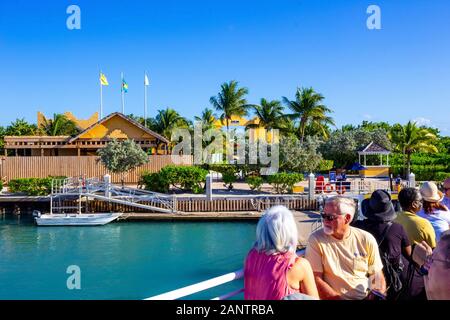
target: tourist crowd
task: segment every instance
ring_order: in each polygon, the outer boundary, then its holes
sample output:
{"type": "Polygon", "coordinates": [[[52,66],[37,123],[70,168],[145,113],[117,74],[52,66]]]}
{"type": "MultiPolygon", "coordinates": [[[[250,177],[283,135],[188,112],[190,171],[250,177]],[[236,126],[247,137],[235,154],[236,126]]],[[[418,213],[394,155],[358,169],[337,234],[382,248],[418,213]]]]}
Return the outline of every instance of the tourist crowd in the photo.
{"type": "Polygon", "coordinates": [[[383,190],[377,190],[361,203],[361,211],[364,217],[357,217],[357,205],[354,199],[341,196],[337,196],[326,199],[321,215],[322,227],[310,235],[304,256],[297,255],[298,231],[293,214],[285,206],[276,206],[267,210],[259,220],[256,231],[256,241],[246,258],[244,268],[244,298],[251,300],[291,300],[295,299],[308,300],[324,299],[333,300],[450,300],[450,178],[443,182],[443,193],[434,182],[426,182],[419,188],[403,188],[398,195],[398,201],[403,211],[396,212],[389,193],[383,190]]]}

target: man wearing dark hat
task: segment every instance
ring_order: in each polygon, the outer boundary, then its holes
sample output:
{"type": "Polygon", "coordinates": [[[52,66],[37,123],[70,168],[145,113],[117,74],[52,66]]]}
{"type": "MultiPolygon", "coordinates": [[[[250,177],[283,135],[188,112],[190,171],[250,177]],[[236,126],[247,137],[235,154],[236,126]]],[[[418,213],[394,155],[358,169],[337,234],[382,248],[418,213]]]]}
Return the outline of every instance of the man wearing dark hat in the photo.
{"type": "Polygon", "coordinates": [[[397,217],[392,203],[390,194],[384,190],[377,190],[371,194],[371,199],[365,199],[362,203],[362,212],[366,219],[362,221],[356,221],[355,226],[371,233],[377,241],[383,261],[384,269],[383,269],[389,290],[388,291],[388,299],[396,299],[405,286],[402,282],[406,282],[408,261],[411,254],[411,246],[407,235],[402,225],[392,221],[397,217]]]}

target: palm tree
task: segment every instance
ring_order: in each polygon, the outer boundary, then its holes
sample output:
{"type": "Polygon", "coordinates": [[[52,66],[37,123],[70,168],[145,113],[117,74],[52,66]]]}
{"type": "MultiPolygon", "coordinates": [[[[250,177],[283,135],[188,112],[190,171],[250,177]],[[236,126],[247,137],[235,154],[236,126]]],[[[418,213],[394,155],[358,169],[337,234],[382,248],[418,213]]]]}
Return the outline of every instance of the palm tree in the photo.
{"type": "Polygon", "coordinates": [[[189,127],[189,121],[182,117],[178,112],[171,108],[167,108],[164,110],[158,110],[158,113],[154,120],[150,121],[148,124],[150,128],[170,140],[172,132],[175,128],[185,127],[189,127]]]}
{"type": "Polygon", "coordinates": [[[210,98],[210,102],[217,111],[221,112],[220,119],[222,123],[226,122],[227,132],[229,132],[229,122],[233,115],[238,116],[246,116],[248,112],[249,105],[244,97],[248,93],[248,89],[244,87],[239,89],[238,82],[233,80],[227,83],[223,83],[221,86],[221,90],[218,95],[210,98]]]}
{"type": "Polygon", "coordinates": [[[406,175],[409,177],[411,165],[411,154],[415,152],[424,152],[435,153],[439,151],[433,143],[437,143],[437,136],[426,129],[418,127],[415,122],[410,121],[405,125],[403,126],[399,124],[394,125],[388,135],[389,138],[394,145],[395,150],[402,153],[406,162],[406,175]]]}
{"type": "Polygon", "coordinates": [[[280,101],[275,100],[269,101],[263,98],[260,101],[260,105],[250,105],[255,112],[255,114],[259,120],[259,124],[252,124],[248,127],[263,127],[269,130],[271,129],[278,128],[280,125],[281,118],[283,117],[283,108],[280,101]]]}
{"type": "Polygon", "coordinates": [[[52,136],[73,136],[77,135],[80,131],[75,122],[69,119],[63,114],[54,114],[52,119],[44,119],[44,122],[40,128],[41,133],[45,135],[52,136]]]}
{"type": "Polygon", "coordinates": [[[210,108],[205,108],[202,112],[201,117],[195,116],[195,120],[201,122],[203,130],[207,130],[213,127],[214,123],[216,119],[216,115],[214,114],[213,110],[209,109],[210,108]]]}
{"type": "Polygon", "coordinates": [[[300,119],[299,130],[300,139],[303,143],[305,135],[305,129],[308,124],[312,124],[317,127],[321,127],[327,125],[334,125],[333,119],[326,114],[333,112],[329,108],[322,104],[321,104],[324,98],[320,93],[315,92],[313,88],[297,88],[296,95],[295,93],[296,100],[292,101],[283,96],[283,101],[293,113],[288,115],[287,116],[293,119],[300,119]]]}
{"type": "Polygon", "coordinates": [[[331,132],[331,127],[326,124],[313,120],[312,122],[308,124],[305,128],[305,136],[316,136],[325,140],[325,141],[329,139],[331,132]]]}

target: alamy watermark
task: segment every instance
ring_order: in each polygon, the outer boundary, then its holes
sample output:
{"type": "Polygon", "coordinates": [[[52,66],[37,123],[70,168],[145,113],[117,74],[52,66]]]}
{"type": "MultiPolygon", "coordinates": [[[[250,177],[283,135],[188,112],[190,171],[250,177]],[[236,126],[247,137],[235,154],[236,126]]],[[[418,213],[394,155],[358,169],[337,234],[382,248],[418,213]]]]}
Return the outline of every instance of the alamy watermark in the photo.
{"type": "Polygon", "coordinates": [[[379,6],[377,5],[369,5],[367,9],[366,13],[371,15],[366,19],[366,25],[369,30],[380,30],[381,28],[381,10],[379,6]]]}
{"type": "Polygon", "coordinates": [[[67,267],[66,272],[66,273],[71,275],[67,278],[66,285],[69,290],[73,290],[75,289],[80,290],[81,288],[81,270],[79,266],[75,265],[71,265],[67,267]]]}
{"type": "Polygon", "coordinates": [[[74,29],[78,30],[81,29],[81,10],[79,6],[77,5],[71,5],[67,7],[66,12],[66,13],[71,15],[66,19],[66,25],[69,30],[74,30],[74,29]]]}
{"type": "Polygon", "coordinates": [[[225,132],[215,128],[204,130],[201,122],[195,122],[193,134],[188,128],[177,128],[173,130],[171,138],[176,144],[172,150],[172,161],[176,164],[183,164],[183,158],[179,155],[193,155],[194,164],[200,165],[205,163],[210,164],[227,163],[257,165],[261,166],[260,175],[269,175],[277,173],[279,168],[279,141],[280,137],[278,128],[267,131],[263,128],[253,129],[248,129],[244,133],[233,130],[225,132]]]}

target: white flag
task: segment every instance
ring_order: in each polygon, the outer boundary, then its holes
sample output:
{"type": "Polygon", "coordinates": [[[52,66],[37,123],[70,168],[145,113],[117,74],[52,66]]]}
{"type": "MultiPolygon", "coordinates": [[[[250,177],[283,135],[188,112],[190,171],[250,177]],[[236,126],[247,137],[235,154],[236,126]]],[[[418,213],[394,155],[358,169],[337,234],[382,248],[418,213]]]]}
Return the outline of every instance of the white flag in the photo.
{"type": "Polygon", "coordinates": [[[145,73],[144,84],[146,86],[150,85],[149,84],[149,80],[146,74],[145,73]]]}

